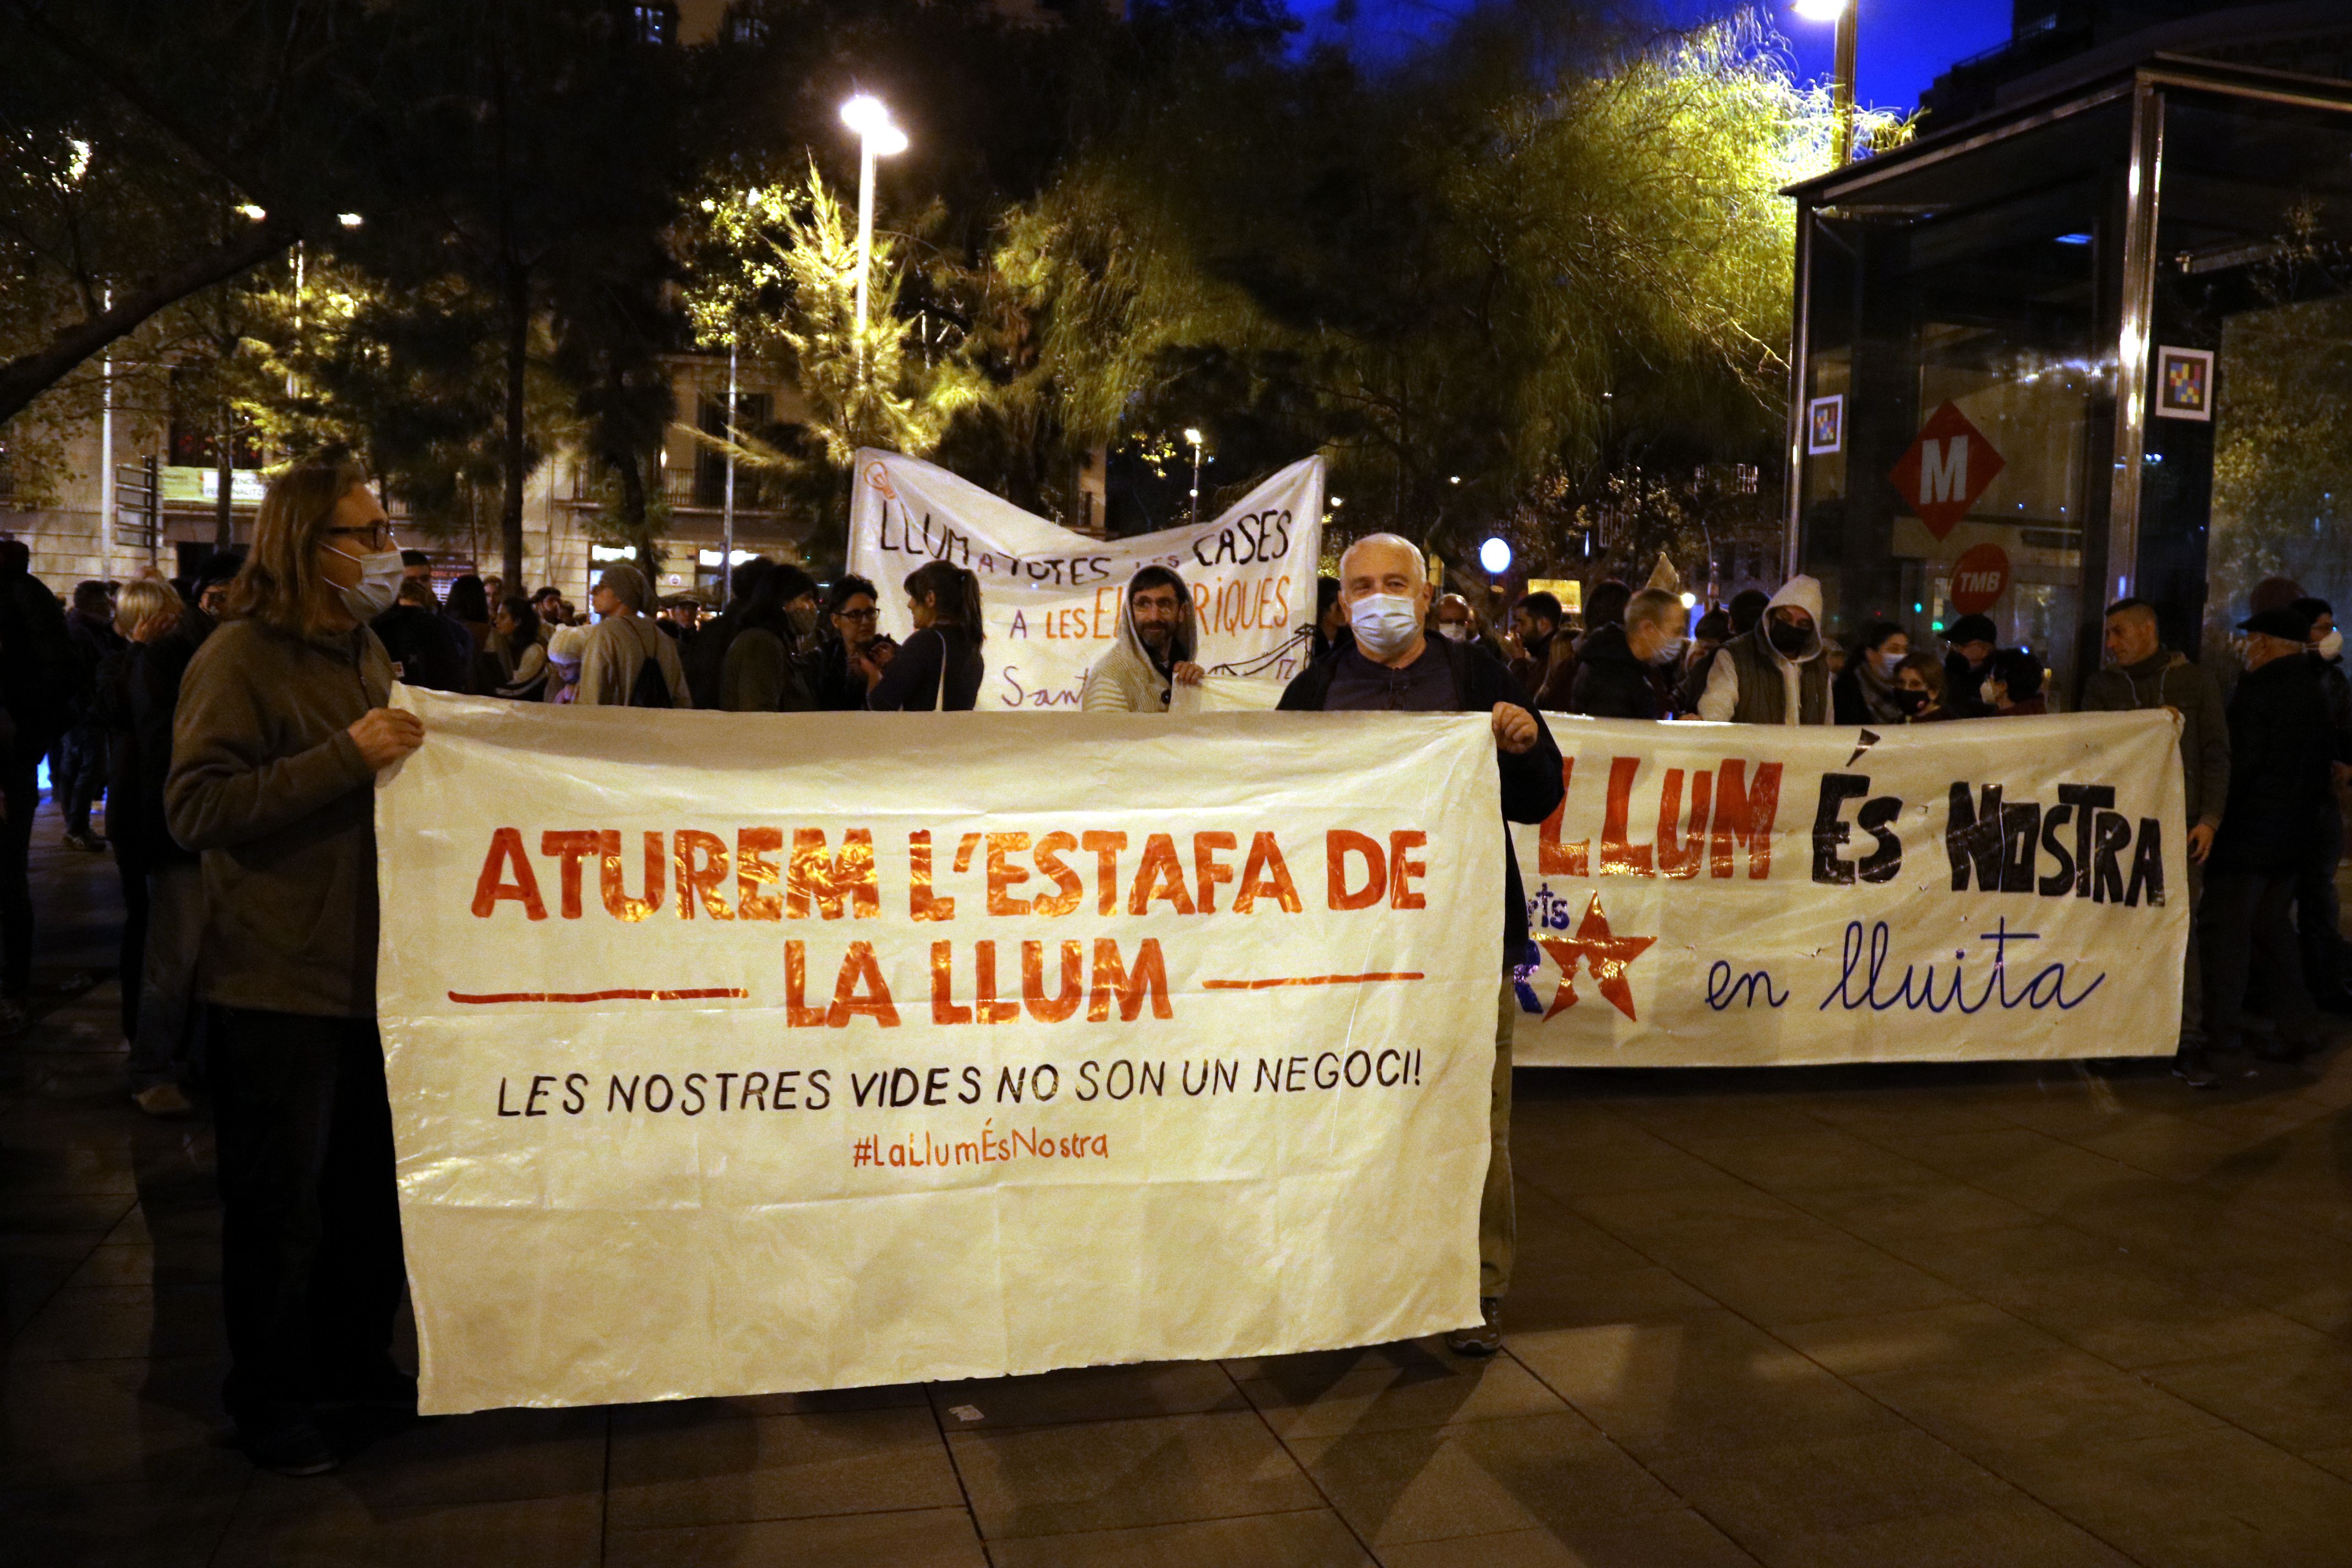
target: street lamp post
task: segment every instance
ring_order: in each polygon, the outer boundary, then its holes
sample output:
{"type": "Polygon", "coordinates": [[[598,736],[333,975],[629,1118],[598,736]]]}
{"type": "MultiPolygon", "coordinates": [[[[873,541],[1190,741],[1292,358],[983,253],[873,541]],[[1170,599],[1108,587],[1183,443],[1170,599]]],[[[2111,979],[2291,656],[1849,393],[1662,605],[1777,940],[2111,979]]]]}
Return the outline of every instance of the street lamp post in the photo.
{"type": "Polygon", "coordinates": [[[904,152],[909,143],[905,133],[891,121],[887,107],[872,95],[860,93],[844,103],[841,111],[843,121],[859,135],[860,170],[857,239],[857,271],[856,295],[856,351],[862,377],[866,354],[865,339],[868,318],[872,216],[877,158],[904,152]]]}
{"type": "Polygon", "coordinates": [[[1801,18],[1814,22],[1834,22],[1833,110],[1834,164],[1841,168],[1852,162],[1855,101],[1857,0],[1796,0],[1795,12],[1801,18]]]}
{"type": "Polygon", "coordinates": [[[1201,469],[1202,458],[1202,432],[1195,427],[1187,427],[1183,435],[1191,446],[1192,453],[1192,472],[1191,493],[1191,521],[1192,526],[1198,527],[1201,469]]]}
{"type": "Polygon", "coordinates": [[[730,331],[729,359],[729,375],[726,405],[726,447],[722,516],[722,534],[719,609],[724,612],[731,597],[731,580],[735,535],[735,493],[736,468],[734,451],[739,437],[736,427],[738,403],[738,344],[730,331]]]}

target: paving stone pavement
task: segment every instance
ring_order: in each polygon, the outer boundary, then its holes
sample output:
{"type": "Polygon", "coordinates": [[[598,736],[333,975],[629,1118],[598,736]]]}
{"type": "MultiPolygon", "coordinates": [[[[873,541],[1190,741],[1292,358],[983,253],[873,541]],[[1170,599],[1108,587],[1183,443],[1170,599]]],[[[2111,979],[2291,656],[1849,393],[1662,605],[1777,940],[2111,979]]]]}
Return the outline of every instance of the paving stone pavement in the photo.
{"type": "MultiPolygon", "coordinates": [[[[1481,1365],[1427,1341],[1265,1361],[1101,1368],[988,1383],[448,1418],[382,1437],[321,1480],[259,1476],[219,1441],[215,1208],[206,1123],[150,1121],[126,1105],[113,982],[47,998],[39,1025],[0,1048],[0,1300],[10,1339],[0,1373],[0,1561],[27,1564],[835,1565],[1502,1568],[1727,1564],[2213,1568],[2352,1564],[2352,1051],[2189,1091],[2151,1062],[1625,1074],[1522,1072],[1515,1131],[1523,1249],[1505,1355],[1481,1365]]],[[[120,915],[110,860],[65,850],[47,810],[35,837],[43,981],[109,968],[120,915]]]]}

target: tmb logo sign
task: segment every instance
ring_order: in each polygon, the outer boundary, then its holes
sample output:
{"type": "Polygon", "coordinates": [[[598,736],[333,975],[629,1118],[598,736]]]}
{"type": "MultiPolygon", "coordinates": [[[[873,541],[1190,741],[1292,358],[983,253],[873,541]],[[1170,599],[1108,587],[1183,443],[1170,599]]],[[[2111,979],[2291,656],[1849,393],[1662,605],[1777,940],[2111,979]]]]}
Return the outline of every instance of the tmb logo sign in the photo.
{"type": "Polygon", "coordinates": [[[1947,536],[2002,469],[2005,461],[1984,437],[1952,403],[1946,402],[1935,411],[1888,477],[1937,541],[1947,536]]]}
{"type": "Polygon", "coordinates": [[[1950,581],[1951,606],[1961,615],[1980,614],[1990,609],[2009,588],[2011,566],[2005,552],[1997,544],[1983,542],[1964,552],[1953,564],[1950,581]]]}

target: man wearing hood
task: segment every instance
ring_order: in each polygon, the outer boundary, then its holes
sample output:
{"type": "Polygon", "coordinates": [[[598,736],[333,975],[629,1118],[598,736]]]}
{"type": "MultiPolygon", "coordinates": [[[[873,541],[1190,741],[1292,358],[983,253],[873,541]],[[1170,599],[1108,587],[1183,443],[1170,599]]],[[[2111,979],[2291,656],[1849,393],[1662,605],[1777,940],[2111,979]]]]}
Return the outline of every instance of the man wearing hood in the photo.
{"type": "Polygon", "coordinates": [[[1192,600],[1178,574],[1164,566],[1146,565],[1133,574],[1125,593],[1118,636],[1112,647],[1087,672],[1082,690],[1082,708],[1085,711],[1167,713],[1176,685],[1198,686],[1204,673],[1193,659],[1197,638],[1192,600]]]}
{"type": "Polygon", "coordinates": [[[1711,665],[1698,710],[1706,721],[1774,725],[1824,725],[1832,723],[1831,675],[1821,636],[1822,595],[1818,580],[1801,574],[1790,578],[1770,599],[1756,626],[1724,645],[1711,665]]]}
{"type": "MultiPolygon", "coordinates": [[[[1563,763],[1556,743],[1519,683],[1475,644],[1424,635],[1433,588],[1418,546],[1396,534],[1376,533],[1354,542],[1341,557],[1342,598],[1354,638],[1291,680],[1277,706],[1283,711],[1474,712],[1488,716],[1495,739],[1501,817],[1507,822],[1539,824],[1560,804],[1565,789],[1563,763]]],[[[1490,1086],[1490,1154],[1479,1215],[1481,1322],[1449,1332],[1445,1343],[1457,1353],[1485,1356],[1501,1350],[1500,1313],[1515,1262],[1516,1226],[1508,1139],[1511,1100],[1511,1046],[1517,1004],[1512,977],[1522,954],[1531,950],[1522,879],[1507,831],[1503,837],[1506,898],[1499,928],[1496,1046],[1490,1086]]]]}

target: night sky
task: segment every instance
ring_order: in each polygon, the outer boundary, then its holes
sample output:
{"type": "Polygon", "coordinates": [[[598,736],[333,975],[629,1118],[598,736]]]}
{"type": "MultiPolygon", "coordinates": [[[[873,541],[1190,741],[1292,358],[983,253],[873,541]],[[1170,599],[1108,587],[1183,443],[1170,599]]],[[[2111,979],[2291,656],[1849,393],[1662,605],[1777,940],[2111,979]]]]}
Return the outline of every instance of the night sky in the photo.
{"type": "MultiPolygon", "coordinates": [[[[2011,0],[1861,0],[1858,42],[1859,98],[1865,104],[1908,111],[1933,78],[1948,64],[2003,43],[2009,37],[2011,0]]],[[[1375,52],[1390,52],[1443,26],[1445,18],[1466,8],[1465,0],[1358,0],[1355,37],[1375,52]]],[[[1789,0],[1770,0],[1768,9],[1793,46],[1800,79],[1828,76],[1832,66],[1832,26],[1801,21],[1790,12],[1789,0]]],[[[1736,8],[1726,0],[1656,0],[1669,20],[1689,22],[1736,8]]],[[[1307,25],[1308,36],[1329,26],[1330,0],[1292,0],[1292,9],[1307,25]]]]}

